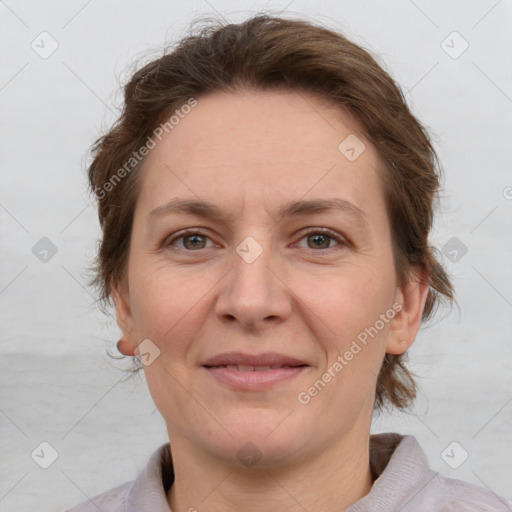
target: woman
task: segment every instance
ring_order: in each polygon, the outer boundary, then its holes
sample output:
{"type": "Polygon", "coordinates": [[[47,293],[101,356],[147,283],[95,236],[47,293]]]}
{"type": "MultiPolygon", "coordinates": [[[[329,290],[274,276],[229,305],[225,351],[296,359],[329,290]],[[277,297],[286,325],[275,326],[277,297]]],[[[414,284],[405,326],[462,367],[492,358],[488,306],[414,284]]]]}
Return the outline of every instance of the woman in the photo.
{"type": "Polygon", "coordinates": [[[106,305],[113,298],[122,335],[118,350],[141,361],[152,397],[165,420],[170,442],[156,450],[138,478],[73,508],[73,512],[250,511],[371,511],[512,510],[506,500],[484,489],[434,473],[415,438],[394,433],[370,435],[372,412],[389,405],[405,409],[415,398],[415,384],[402,359],[440,299],[453,300],[453,287],[428,242],[439,185],[436,157],[426,132],[408,109],[397,85],[366,51],[338,34],[306,22],[258,15],[238,25],[212,26],[181,41],[175,50],[137,71],[126,87],[124,112],[115,127],[95,144],[89,174],[91,188],[96,193],[103,236],[94,280],[106,305]]]}

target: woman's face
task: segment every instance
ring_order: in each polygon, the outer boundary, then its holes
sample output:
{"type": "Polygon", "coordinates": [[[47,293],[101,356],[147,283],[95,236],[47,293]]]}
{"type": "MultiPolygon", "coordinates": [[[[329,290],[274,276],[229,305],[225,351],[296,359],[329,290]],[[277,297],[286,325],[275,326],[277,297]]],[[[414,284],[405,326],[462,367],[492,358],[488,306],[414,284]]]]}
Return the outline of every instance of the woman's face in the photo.
{"type": "Polygon", "coordinates": [[[348,115],[329,107],[311,93],[274,92],[216,93],[199,98],[197,105],[152,149],[146,159],[133,224],[126,287],[115,292],[118,317],[127,344],[138,353],[139,346],[150,392],[168,427],[171,442],[232,463],[246,464],[249,459],[269,464],[304,459],[348,439],[368,435],[377,377],[385,352],[403,353],[415,338],[427,289],[423,286],[397,289],[389,222],[377,169],[380,165],[375,149],[348,115]]]}

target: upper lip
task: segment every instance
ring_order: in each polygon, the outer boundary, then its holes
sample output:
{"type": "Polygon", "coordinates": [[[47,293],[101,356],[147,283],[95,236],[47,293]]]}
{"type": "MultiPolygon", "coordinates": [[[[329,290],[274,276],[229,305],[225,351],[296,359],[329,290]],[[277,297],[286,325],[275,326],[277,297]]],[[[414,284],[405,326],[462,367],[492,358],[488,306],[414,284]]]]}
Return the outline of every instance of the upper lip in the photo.
{"type": "Polygon", "coordinates": [[[304,361],[288,356],[276,353],[247,354],[236,352],[232,352],[228,353],[222,353],[208,359],[201,364],[210,367],[214,366],[235,365],[262,366],[282,366],[286,365],[291,366],[309,366],[304,361]]]}

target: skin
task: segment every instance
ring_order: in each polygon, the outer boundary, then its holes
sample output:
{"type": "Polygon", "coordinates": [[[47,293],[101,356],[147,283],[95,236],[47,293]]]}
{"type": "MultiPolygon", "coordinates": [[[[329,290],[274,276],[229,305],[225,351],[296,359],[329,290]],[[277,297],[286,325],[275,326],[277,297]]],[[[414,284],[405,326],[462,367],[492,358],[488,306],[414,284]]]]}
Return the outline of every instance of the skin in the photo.
{"type": "Polygon", "coordinates": [[[126,277],[121,283],[113,283],[118,322],[123,334],[120,350],[132,356],[143,339],[151,339],[161,354],[144,369],[151,395],[167,424],[176,478],[166,497],[173,511],[271,511],[280,510],[320,512],[344,510],[370,491],[369,438],[377,375],[385,353],[402,354],[412,345],[418,331],[428,289],[414,273],[405,287],[397,288],[389,224],[378,169],[382,167],[375,149],[365,137],[355,119],[310,93],[248,91],[236,94],[218,92],[198,98],[198,104],[146,157],[135,214],[126,277]],[[310,366],[300,375],[261,392],[233,390],[216,381],[201,365],[205,358],[230,350],[250,353],[277,352],[301,359],[310,366]],[[296,397],[311,386],[366,327],[370,327],[398,301],[403,309],[305,406],[296,397]],[[278,218],[276,210],[290,200],[341,198],[361,208],[365,219],[337,210],[291,218],[278,218]],[[149,212],[175,198],[209,201],[219,206],[228,217],[222,220],[174,213],[155,218],[149,212]],[[349,134],[355,134],[367,147],[354,161],[349,161],[337,148],[349,134]],[[264,250],[254,262],[248,264],[235,250],[248,235],[254,238],[264,250]],[[252,443],[262,456],[254,466],[246,467],[236,454],[247,443],[252,443]],[[320,238],[306,228],[331,228],[341,239],[320,238]],[[176,238],[185,228],[201,228],[204,238],[176,238]]]}

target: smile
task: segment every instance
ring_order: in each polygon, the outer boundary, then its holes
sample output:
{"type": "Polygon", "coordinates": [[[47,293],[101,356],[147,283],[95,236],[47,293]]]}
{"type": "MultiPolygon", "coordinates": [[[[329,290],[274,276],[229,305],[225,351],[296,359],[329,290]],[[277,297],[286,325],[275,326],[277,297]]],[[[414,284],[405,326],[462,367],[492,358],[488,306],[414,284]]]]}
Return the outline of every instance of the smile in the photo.
{"type": "MultiPolygon", "coordinates": [[[[241,365],[228,364],[230,365],[224,365],[214,366],[210,368],[226,368],[231,370],[235,370],[243,372],[252,371],[261,371],[272,370],[282,368],[294,368],[297,366],[285,365],[269,365],[261,366],[245,365],[239,364],[241,365]]],[[[299,366],[305,366],[304,364],[299,366]]]]}
{"type": "Polygon", "coordinates": [[[208,373],[218,383],[231,389],[243,391],[258,391],[268,389],[290,381],[305,371],[310,367],[306,365],[298,366],[277,366],[273,367],[269,366],[235,365],[221,365],[219,366],[204,366],[208,373]]]}

